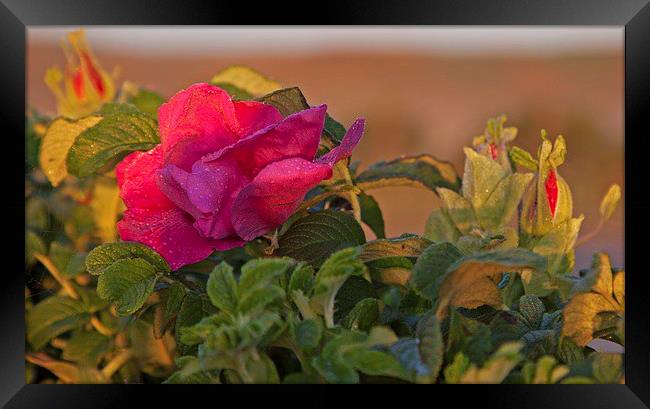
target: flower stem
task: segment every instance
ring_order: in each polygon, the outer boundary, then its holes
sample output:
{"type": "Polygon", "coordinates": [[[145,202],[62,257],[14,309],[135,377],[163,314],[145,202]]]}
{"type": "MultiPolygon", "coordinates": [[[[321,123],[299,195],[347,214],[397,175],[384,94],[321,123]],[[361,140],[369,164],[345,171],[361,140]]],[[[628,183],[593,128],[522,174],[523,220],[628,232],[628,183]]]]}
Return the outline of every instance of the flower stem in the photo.
{"type": "Polygon", "coordinates": [[[111,378],[113,374],[123,366],[133,356],[133,352],[130,350],[123,350],[110,361],[101,371],[102,375],[107,379],[111,378]]]}
{"type": "Polygon", "coordinates": [[[63,289],[71,298],[75,299],[79,299],[79,296],[77,292],[70,282],[62,275],[58,269],[54,264],[49,257],[39,253],[35,253],[34,256],[49,272],[56,281],[60,284],[63,289]]]}

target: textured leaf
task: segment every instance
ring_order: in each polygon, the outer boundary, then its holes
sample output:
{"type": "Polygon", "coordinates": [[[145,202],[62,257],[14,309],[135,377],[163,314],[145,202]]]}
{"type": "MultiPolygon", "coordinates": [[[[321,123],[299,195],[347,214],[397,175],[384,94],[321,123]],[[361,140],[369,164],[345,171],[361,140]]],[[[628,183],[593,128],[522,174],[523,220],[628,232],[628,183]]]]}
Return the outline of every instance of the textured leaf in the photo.
{"type": "Polygon", "coordinates": [[[237,283],[234,276],[232,267],[225,262],[222,262],[214,268],[207,282],[207,293],[213,305],[230,315],[234,315],[236,311],[238,302],[238,296],[237,283]]]}
{"type": "Polygon", "coordinates": [[[466,157],[462,188],[462,196],[468,200],[476,210],[480,208],[487,200],[501,180],[508,175],[508,170],[503,167],[497,162],[487,157],[480,154],[469,148],[464,149],[466,157]]]}
{"type": "Polygon", "coordinates": [[[279,277],[284,277],[287,271],[295,262],[288,258],[267,258],[263,259],[256,259],[249,261],[241,267],[241,274],[239,282],[239,293],[242,298],[248,292],[266,287],[273,282],[277,282],[279,277]]]}
{"type": "Polygon", "coordinates": [[[432,244],[423,251],[414,266],[411,281],[417,291],[423,296],[431,300],[435,300],[438,295],[440,280],[445,274],[451,265],[464,255],[453,245],[449,243],[441,243],[439,244],[432,244]]]}
{"type": "Polygon", "coordinates": [[[426,247],[430,245],[431,241],[416,235],[410,234],[405,234],[399,237],[388,239],[377,239],[363,244],[360,258],[365,262],[391,257],[418,257],[426,247]]]}
{"type": "Polygon", "coordinates": [[[103,118],[99,116],[88,116],[75,121],[64,118],[57,118],[50,124],[43,138],[40,151],[39,162],[48,179],[52,185],[56,187],[68,174],[68,170],[66,162],[69,151],[76,139],[82,132],[98,123],[103,118]]]}
{"type": "Polygon", "coordinates": [[[181,355],[187,355],[194,349],[181,342],[181,335],[183,328],[191,327],[205,317],[214,312],[214,308],[211,308],[210,302],[202,297],[191,292],[189,292],[184,299],[176,319],[175,332],[177,347],[181,355]]]}
{"type": "Polygon", "coordinates": [[[356,185],[364,191],[387,186],[414,186],[427,188],[434,191],[439,187],[445,187],[454,190],[458,190],[460,186],[460,180],[455,170],[451,164],[437,159],[430,155],[420,155],[413,157],[407,157],[387,162],[380,162],[373,165],[358,175],[355,179],[356,185]]]}
{"type": "Polygon", "coordinates": [[[288,285],[288,293],[292,294],[296,291],[300,291],[304,294],[309,294],[314,284],[314,268],[305,263],[301,261],[294,269],[290,278],[288,285]]]}
{"type": "Polygon", "coordinates": [[[484,229],[493,230],[508,224],[516,213],[519,204],[526,188],[535,176],[531,173],[515,173],[504,178],[499,182],[489,196],[482,205],[475,209],[478,220],[480,224],[484,229]]]}
{"type": "Polygon", "coordinates": [[[362,229],[353,216],[346,212],[330,210],[312,213],[294,222],[286,232],[279,238],[279,248],[277,253],[282,256],[288,256],[295,259],[305,261],[316,267],[320,266],[327,257],[338,250],[348,247],[360,245],[365,242],[365,236],[362,229]]]}
{"type": "Polygon", "coordinates": [[[126,107],[107,105],[102,110],[103,118],[93,126],[85,130],[76,138],[69,151],[66,163],[69,173],[82,177],[88,176],[103,168],[109,163],[114,164],[130,152],[153,149],[160,141],[158,136],[156,121],[148,115],[126,107]]]}
{"type": "Polygon", "coordinates": [[[610,313],[622,318],[625,310],[624,299],[624,271],[613,273],[608,256],[603,253],[599,253],[594,256],[592,268],[582,281],[575,286],[575,294],[564,308],[563,313],[562,337],[569,337],[580,346],[584,346],[594,338],[594,334],[599,328],[595,328],[596,318],[599,314],[610,313]]]}
{"type": "Polygon", "coordinates": [[[366,267],[359,259],[360,250],[357,248],[351,248],[337,251],[325,261],[319,270],[315,278],[314,293],[310,303],[314,309],[333,321],[328,324],[333,324],[334,305],[336,294],[343,284],[349,277],[361,275],[366,271],[366,267]]]}
{"type": "Polygon", "coordinates": [[[36,305],[28,311],[26,320],[27,332],[27,339],[34,349],[38,350],[42,348],[52,339],[68,331],[79,328],[90,320],[90,314],[82,302],[68,297],[55,295],[44,300],[36,305]]]}
{"type": "Polygon", "coordinates": [[[128,315],[133,313],[143,306],[149,295],[153,292],[155,283],[158,278],[155,267],[146,260],[138,258],[132,259],[120,259],[104,270],[97,283],[97,293],[101,298],[109,300],[115,303],[118,315],[128,315]]]}
{"type": "Polygon", "coordinates": [[[437,318],[441,320],[447,315],[448,307],[455,307],[476,308],[482,305],[488,305],[499,307],[502,303],[500,291],[497,287],[503,273],[507,272],[520,271],[525,268],[539,271],[543,271],[546,265],[543,257],[529,251],[517,248],[503,251],[489,252],[463,257],[450,266],[440,285],[438,304],[436,311],[437,318]]]}
{"type": "Polygon", "coordinates": [[[252,68],[244,66],[233,65],[224,69],[211,78],[211,83],[217,85],[221,83],[231,84],[240,89],[250,94],[258,96],[268,94],[281,88],[281,84],[267,78],[252,68]]]}
{"type": "Polygon", "coordinates": [[[347,316],[355,307],[358,303],[367,298],[376,298],[377,295],[372,283],[361,276],[354,275],[345,280],[345,281],[336,294],[335,301],[335,313],[334,318],[337,323],[347,316]]]}
{"type": "Polygon", "coordinates": [[[546,310],[541,300],[537,297],[533,295],[525,295],[519,298],[519,310],[526,321],[530,328],[535,329],[539,328],[542,322],[543,316],[546,310]]]}
{"type": "Polygon", "coordinates": [[[177,358],[176,363],[179,369],[167,378],[162,384],[210,384],[219,383],[219,371],[204,371],[198,358],[191,356],[185,356],[177,358]]]}
{"type": "Polygon", "coordinates": [[[376,200],[371,195],[362,194],[358,196],[361,209],[361,220],[372,229],[379,240],[385,238],[385,229],[383,216],[380,208],[376,200]]]}
{"type": "Polygon", "coordinates": [[[530,153],[518,147],[515,146],[510,149],[510,157],[512,161],[527,169],[535,171],[538,167],[538,163],[532,156],[530,153]]]}
{"type": "Polygon", "coordinates": [[[251,314],[269,309],[269,305],[277,303],[283,300],[285,296],[284,290],[277,286],[273,285],[254,289],[243,294],[238,306],[238,311],[242,314],[251,314]]]}
{"type": "Polygon", "coordinates": [[[403,338],[391,346],[390,351],[392,355],[396,357],[409,374],[412,379],[419,383],[434,383],[437,378],[443,362],[444,345],[439,324],[437,320],[433,314],[427,314],[418,322],[415,338],[403,338]]]}
{"type": "Polygon", "coordinates": [[[86,259],[86,267],[89,273],[95,275],[99,275],[103,273],[105,269],[109,267],[118,260],[139,258],[145,260],[155,267],[155,271],[166,273],[170,271],[169,267],[165,260],[156,252],[147,246],[134,242],[118,242],[114,243],[109,243],[98,246],[89,253],[86,259]]]}
{"type": "Polygon", "coordinates": [[[341,325],[348,329],[354,330],[367,331],[380,319],[380,305],[378,300],[373,298],[367,298],[356,304],[356,305],[345,317],[341,325]]]}
{"type": "Polygon", "coordinates": [[[388,257],[366,262],[366,263],[373,281],[391,285],[406,286],[411,277],[413,265],[409,258],[403,257],[388,257]]]}

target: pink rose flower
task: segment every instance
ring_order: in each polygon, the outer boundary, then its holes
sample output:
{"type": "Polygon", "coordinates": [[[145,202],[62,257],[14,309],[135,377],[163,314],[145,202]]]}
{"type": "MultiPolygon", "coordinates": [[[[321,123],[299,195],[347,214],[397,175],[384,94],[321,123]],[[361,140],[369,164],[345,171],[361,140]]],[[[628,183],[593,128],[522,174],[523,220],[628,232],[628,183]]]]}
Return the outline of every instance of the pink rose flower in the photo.
{"type": "Polygon", "coordinates": [[[131,153],[117,166],[116,171],[120,194],[127,208],[118,226],[122,240],[139,242],[151,247],[163,256],[174,270],[204,259],[214,251],[237,247],[278,227],[297,209],[308,191],[332,176],[332,167],[336,162],[349,156],[361,137],[364,127],[364,119],[357,119],[348,131],[340,145],[321,157],[315,159],[326,114],[326,105],[310,108],[283,118],[274,106],[252,101],[232,101],[228,94],[218,87],[201,82],[181,91],[160,107],[158,117],[161,143],[149,151],[131,153]]]}

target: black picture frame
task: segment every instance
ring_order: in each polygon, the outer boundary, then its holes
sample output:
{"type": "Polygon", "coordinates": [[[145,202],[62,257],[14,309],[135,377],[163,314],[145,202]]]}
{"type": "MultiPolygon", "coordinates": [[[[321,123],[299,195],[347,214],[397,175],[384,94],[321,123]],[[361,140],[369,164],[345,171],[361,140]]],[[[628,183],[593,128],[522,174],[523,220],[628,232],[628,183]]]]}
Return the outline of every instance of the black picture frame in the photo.
{"type": "MultiPolygon", "coordinates": [[[[650,316],[647,312],[644,264],[646,243],[641,239],[650,226],[650,200],[645,193],[647,171],[643,158],[650,144],[650,6],[647,0],[484,0],[410,1],[375,2],[366,4],[349,1],[290,5],[273,2],[253,7],[246,2],[216,3],[206,1],[30,0],[0,0],[0,90],[0,133],[3,137],[3,153],[0,159],[3,191],[1,203],[5,241],[3,245],[2,310],[0,318],[0,403],[9,408],[67,408],[130,407],[134,394],[145,394],[149,407],[169,399],[169,393],[152,393],[141,388],[116,385],[25,385],[24,259],[19,237],[24,234],[23,219],[19,216],[24,210],[24,177],[18,169],[23,166],[24,146],[14,142],[23,140],[26,100],[26,27],[44,25],[231,25],[250,24],[439,25],[603,25],[625,27],[625,265],[627,273],[626,356],[626,385],[558,385],[542,387],[506,386],[483,388],[480,393],[467,393],[456,388],[414,389],[405,393],[387,392],[371,394],[384,400],[385,395],[401,395],[407,404],[413,393],[421,392],[430,406],[452,398],[455,405],[473,397],[496,407],[572,408],[640,408],[650,406],[650,316]]],[[[341,395],[319,392],[319,404],[331,399],[341,399],[341,395]]],[[[207,391],[212,397],[211,404],[216,405],[227,391],[222,389],[217,393],[207,391]]],[[[267,406],[274,399],[285,401],[290,393],[267,395],[267,406]]],[[[251,398],[238,391],[233,391],[243,402],[251,398]]],[[[186,404],[199,405],[200,401],[193,398],[186,404]]]]}

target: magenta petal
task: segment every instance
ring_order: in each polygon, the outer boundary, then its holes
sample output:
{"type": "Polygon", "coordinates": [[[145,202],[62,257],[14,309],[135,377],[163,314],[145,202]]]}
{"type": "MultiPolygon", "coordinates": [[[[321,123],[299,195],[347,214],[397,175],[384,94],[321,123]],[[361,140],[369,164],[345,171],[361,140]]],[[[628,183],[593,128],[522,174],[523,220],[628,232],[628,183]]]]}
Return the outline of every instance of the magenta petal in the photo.
{"type": "Polygon", "coordinates": [[[326,164],[333,165],[337,162],[350,156],[353,150],[361,139],[365,125],[365,119],[359,118],[350,127],[346,133],[340,145],[333,149],[329,152],[316,160],[316,162],[326,164]]]}
{"type": "Polygon", "coordinates": [[[232,223],[238,236],[247,241],[251,240],[281,225],[299,206],[307,192],[322,181],[332,176],[332,170],[329,165],[316,163],[300,158],[291,158],[272,163],[261,170],[254,180],[241,190],[233,205],[232,223]]]}
{"type": "Polygon", "coordinates": [[[226,158],[234,158],[240,168],[244,170],[249,177],[256,175],[259,171],[270,163],[293,157],[297,157],[309,160],[313,159],[317,151],[326,115],[326,104],[316,107],[304,110],[287,117],[279,123],[267,127],[233,144],[218,151],[203,157],[203,162],[211,162],[226,158]]]}
{"type": "Polygon", "coordinates": [[[245,137],[273,124],[280,122],[283,118],[279,111],[274,107],[270,105],[255,101],[237,101],[233,103],[235,111],[239,126],[237,132],[240,137],[245,137]]]}
{"type": "Polygon", "coordinates": [[[222,241],[205,239],[192,225],[192,218],[177,207],[165,210],[137,209],[127,209],[122,220],[117,224],[122,240],[129,241],[135,241],[146,245],[157,251],[169,264],[171,268],[175,270],[185,265],[201,261],[210,255],[214,249],[226,249],[241,246],[243,242],[236,240],[226,240],[222,241]]]}
{"type": "Polygon", "coordinates": [[[174,165],[167,165],[159,171],[157,180],[159,189],[177,206],[194,217],[195,219],[202,216],[202,211],[193,204],[188,195],[189,178],[190,174],[174,165]]]}
{"type": "Polygon", "coordinates": [[[145,152],[134,152],[126,156],[116,167],[116,175],[121,197],[127,207],[132,208],[141,208],[164,209],[174,206],[160,190],[157,185],[156,178],[156,174],[163,164],[162,151],[161,146],[159,145],[149,151],[145,152]]]}
{"type": "Polygon", "coordinates": [[[165,164],[174,164],[185,170],[189,171],[193,163],[203,155],[233,143],[240,138],[237,134],[238,124],[234,107],[229,95],[223,89],[204,83],[199,83],[177,93],[159,108],[158,114],[160,135],[165,164]]]}

